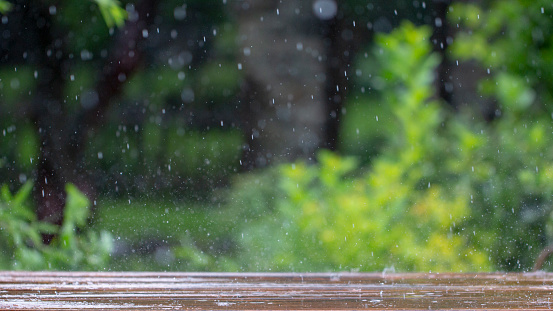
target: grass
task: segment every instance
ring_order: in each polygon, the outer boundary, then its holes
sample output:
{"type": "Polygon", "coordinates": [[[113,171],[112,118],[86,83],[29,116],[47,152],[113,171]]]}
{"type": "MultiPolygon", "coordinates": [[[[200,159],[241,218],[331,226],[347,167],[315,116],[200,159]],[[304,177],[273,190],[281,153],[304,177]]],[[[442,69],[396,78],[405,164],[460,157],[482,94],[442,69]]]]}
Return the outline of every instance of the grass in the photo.
{"type": "Polygon", "coordinates": [[[140,271],[179,270],[183,269],[192,270],[201,270],[210,269],[219,264],[213,255],[229,250],[227,234],[214,219],[213,215],[217,213],[218,207],[211,207],[204,203],[198,203],[144,200],[126,200],[100,199],[96,210],[92,225],[94,230],[106,230],[112,234],[115,246],[112,263],[106,270],[131,270],[140,271]]]}

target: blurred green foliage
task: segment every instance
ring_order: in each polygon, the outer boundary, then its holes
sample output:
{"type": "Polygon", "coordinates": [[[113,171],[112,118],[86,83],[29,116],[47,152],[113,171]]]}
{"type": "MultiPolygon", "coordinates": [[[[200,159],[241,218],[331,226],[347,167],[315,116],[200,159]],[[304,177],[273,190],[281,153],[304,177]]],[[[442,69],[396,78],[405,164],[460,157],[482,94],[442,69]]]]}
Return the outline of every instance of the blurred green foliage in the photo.
{"type": "Polygon", "coordinates": [[[208,207],[205,202],[176,201],[144,199],[123,200],[104,199],[99,202],[92,229],[97,230],[106,230],[114,236],[114,253],[107,267],[112,270],[139,271],[139,270],[166,271],[236,271],[238,267],[236,261],[232,259],[234,251],[226,230],[217,217],[220,207],[218,203],[208,207]]]}
{"type": "MultiPolygon", "coordinates": [[[[228,20],[223,2],[215,4],[201,1],[165,1],[159,4],[159,17],[164,21],[157,31],[161,39],[148,49],[149,67],[140,69],[126,80],[122,96],[113,102],[107,114],[105,125],[90,130],[88,142],[83,153],[85,157],[83,164],[98,183],[97,187],[109,196],[143,194],[153,197],[172,194],[175,189],[186,191],[185,196],[194,196],[198,191],[207,193],[209,188],[225,184],[231,174],[238,170],[243,137],[237,125],[227,121],[236,118],[238,108],[236,101],[242,76],[234,61],[237,48],[235,27],[228,20]],[[186,16],[184,22],[175,18],[175,10],[186,16]],[[171,48],[165,46],[167,40],[171,41],[171,48]],[[153,188],[163,191],[142,191],[153,188]]],[[[132,13],[134,6],[126,1],[99,0],[94,2],[64,1],[57,3],[50,1],[43,4],[50,6],[53,30],[68,34],[63,37],[63,46],[68,58],[64,61],[63,108],[68,121],[83,110],[82,98],[88,96],[94,96],[98,69],[103,67],[117,29],[107,29],[118,25],[127,14],[124,8],[132,13]]],[[[5,164],[0,170],[1,183],[21,184],[34,175],[40,144],[36,126],[29,119],[36,93],[38,72],[34,63],[22,64],[0,67],[0,134],[6,139],[0,139],[0,158],[5,164]]]]}
{"type": "MultiPolygon", "coordinates": [[[[358,78],[373,92],[368,96],[362,93],[354,99],[357,105],[374,105],[365,111],[376,114],[368,119],[379,132],[368,137],[380,144],[373,147],[370,160],[321,151],[316,165],[309,165],[301,161],[237,176],[232,188],[222,194],[224,205],[208,209],[194,208],[196,216],[188,211],[175,230],[189,228],[179,237],[175,237],[162,262],[170,269],[269,271],[334,271],[338,270],[387,271],[460,271],[521,270],[529,269],[538,253],[553,235],[550,198],[553,194],[553,151],[550,146],[552,128],[547,115],[533,113],[540,93],[504,68],[490,77],[499,81],[496,97],[501,109],[500,117],[488,123],[465,112],[455,112],[436,99],[433,81],[435,69],[440,60],[430,47],[430,29],[405,23],[388,35],[377,35],[376,45],[366,58],[361,58],[358,66],[362,71],[358,78]],[[528,98],[528,92],[537,94],[528,98]]],[[[359,119],[352,117],[345,121],[350,130],[359,125],[359,119]]],[[[155,266],[160,261],[150,258],[148,263],[155,266]]]]}
{"type": "Polygon", "coordinates": [[[550,104],[553,100],[553,80],[549,79],[553,73],[551,66],[553,59],[553,21],[551,17],[553,9],[550,1],[544,0],[530,1],[509,0],[505,1],[493,1],[485,8],[472,4],[456,3],[450,7],[449,18],[450,22],[457,25],[462,31],[456,36],[451,49],[455,58],[462,60],[474,59],[478,61],[490,76],[480,81],[480,87],[483,95],[493,96],[498,99],[501,110],[510,110],[516,115],[525,115],[529,117],[539,116],[545,111],[549,116],[553,111],[550,104]],[[530,109],[525,109],[534,103],[530,109]]]}
{"type": "Polygon", "coordinates": [[[86,222],[89,215],[90,201],[73,184],[66,185],[67,200],[63,223],[61,227],[45,222],[37,221],[34,211],[30,208],[29,199],[33,185],[29,180],[15,194],[11,193],[6,184],[1,188],[0,213],[0,269],[31,270],[55,269],[62,270],[96,270],[104,268],[109,260],[112,244],[112,236],[105,231],[94,232],[86,229],[86,222]],[[42,234],[55,234],[54,240],[48,245],[43,244],[42,234]]]}
{"type": "Polygon", "coordinates": [[[122,27],[127,17],[127,13],[124,9],[120,7],[119,1],[115,0],[94,0],[98,5],[103,18],[109,29],[115,26],[122,27]]]}
{"type": "Polygon", "coordinates": [[[5,0],[0,0],[0,12],[1,14],[5,14],[9,12],[12,8],[13,5],[9,2],[5,0]]]}
{"type": "Polygon", "coordinates": [[[551,17],[553,10],[550,1],[492,1],[487,9],[475,5],[457,3],[450,8],[450,22],[455,23],[462,28],[451,47],[452,56],[460,60],[476,60],[489,74],[481,79],[479,86],[482,95],[494,100],[497,106],[496,119],[488,123],[479,123],[480,134],[462,134],[465,141],[474,141],[470,159],[475,173],[471,181],[473,190],[474,212],[483,216],[474,220],[474,226],[482,228],[478,237],[489,250],[498,269],[516,270],[529,269],[537,255],[546,243],[553,241],[552,218],[553,204],[551,197],[553,192],[552,167],[553,159],[551,113],[553,82],[550,78],[553,59],[553,21],[551,17]]]}
{"type": "Polygon", "coordinates": [[[405,23],[390,34],[378,36],[372,59],[381,66],[373,75],[373,86],[379,89],[382,100],[393,115],[395,130],[391,130],[386,138],[386,145],[368,168],[361,168],[354,157],[342,157],[328,151],[320,151],[317,165],[308,165],[302,162],[287,164],[266,172],[245,177],[236,187],[231,198],[232,211],[226,216],[235,215],[231,222],[238,226],[234,230],[235,238],[241,246],[238,256],[244,270],[320,271],[353,270],[370,271],[388,269],[403,271],[486,271],[492,267],[487,254],[466,229],[467,222],[471,219],[470,185],[444,163],[446,158],[458,164],[464,157],[453,152],[465,143],[454,136],[453,131],[444,130],[445,112],[434,98],[433,76],[440,58],[432,53],[429,41],[430,29],[425,27],[417,28],[409,23],[405,23]]]}
{"type": "MultiPolygon", "coordinates": [[[[431,29],[406,23],[388,35],[378,34],[372,50],[359,53],[355,66],[355,86],[350,94],[342,124],[339,153],[320,151],[316,165],[297,162],[234,177],[230,190],[214,190],[239,169],[243,133],[209,113],[235,111],[243,73],[236,68],[237,26],[224,14],[223,3],[165,1],[160,5],[161,31],[182,44],[156,53],[158,46],[151,46],[149,67],[127,78],[123,95],[111,107],[106,125],[91,132],[84,165],[96,174],[103,201],[96,215],[93,232],[86,227],[90,203],[73,185],[67,185],[68,203],[61,228],[37,221],[28,200],[31,184],[26,181],[35,168],[40,142],[22,107],[33,99],[37,73],[30,65],[0,68],[1,125],[0,171],[3,181],[24,184],[14,195],[4,185],[0,207],[0,269],[65,269],[184,270],[333,271],[340,270],[455,271],[528,270],[542,247],[553,240],[553,129],[551,123],[553,95],[553,22],[551,1],[500,0],[481,5],[457,2],[449,8],[449,22],[460,28],[449,51],[453,61],[476,61],[486,73],[479,83],[479,92],[497,106],[495,120],[483,120],[470,111],[454,111],[437,99],[433,78],[440,59],[431,49],[431,29]],[[126,245],[155,245],[153,253],[125,253],[107,265],[113,241],[105,229],[126,245]],[[185,190],[191,193],[208,192],[200,201],[171,201],[185,190]],[[58,236],[50,245],[41,245],[44,233],[58,236]],[[122,187],[133,202],[116,197],[122,187]],[[175,10],[188,18],[176,21],[175,10]]],[[[80,97],[94,89],[96,77],[91,73],[103,60],[114,31],[121,26],[127,12],[114,0],[95,0],[99,8],[87,2],[62,1],[52,19],[58,29],[70,29],[63,41],[71,57],[64,93],[68,115],[81,109],[80,97]],[[82,15],[91,18],[83,24],[82,15]]],[[[365,17],[382,13],[360,1],[350,1],[350,9],[365,17]]],[[[9,3],[0,0],[0,14],[9,10],[9,3]]],[[[402,8],[411,7],[411,1],[403,1],[402,8]]]]}
{"type": "MultiPolygon", "coordinates": [[[[434,71],[440,59],[431,53],[429,28],[416,28],[406,23],[388,35],[378,35],[372,56],[360,61],[361,81],[367,82],[366,88],[376,90],[371,96],[358,95],[355,100],[358,106],[364,100],[377,107],[365,110],[376,114],[367,122],[381,123],[380,133],[368,137],[379,143],[365,168],[358,165],[355,159],[324,152],[319,155],[319,164],[310,166],[300,162],[244,178],[237,184],[232,201],[237,217],[232,223],[240,224],[239,219],[250,219],[233,231],[242,247],[241,260],[246,270],[329,270],[346,269],[379,270],[392,266],[403,271],[529,270],[542,247],[553,239],[552,201],[553,189],[552,127],[547,105],[548,94],[541,91],[548,79],[539,79],[541,66],[524,72],[528,59],[547,64],[546,59],[536,59],[535,42],[528,42],[528,30],[515,33],[526,38],[528,49],[493,47],[498,42],[507,45],[502,36],[485,33],[486,27],[472,29],[470,41],[463,42],[465,34],[452,46],[453,55],[467,59],[475,57],[484,64],[488,58],[478,58],[477,51],[487,51],[482,56],[492,55],[495,49],[514,54],[507,57],[505,64],[494,67],[490,76],[484,77],[481,90],[498,101],[499,116],[489,123],[469,112],[454,112],[442,103],[437,102],[433,82],[434,71]],[[487,45],[482,48],[468,47],[475,42],[487,45]],[[516,58],[525,64],[508,63],[516,58]]],[[[486,14],[473,5],[454,5],[452,12],[463,12],[467,26],[501,16],[493,10],[486,14]]],[[[520,10],[544,11],[537,2],[530,5],[520,5],[520,10]]],[[[500,28],[507,33],[512,32],[506,18],[500,28]]],[[[505,2],[498,1],[498,10],[510,10],[505,2]]],[[[517,14],[516,18],[524,18],[525,14],[517,14]]],[[[517,46],[520,41],[508,41],[517,46]]]]}

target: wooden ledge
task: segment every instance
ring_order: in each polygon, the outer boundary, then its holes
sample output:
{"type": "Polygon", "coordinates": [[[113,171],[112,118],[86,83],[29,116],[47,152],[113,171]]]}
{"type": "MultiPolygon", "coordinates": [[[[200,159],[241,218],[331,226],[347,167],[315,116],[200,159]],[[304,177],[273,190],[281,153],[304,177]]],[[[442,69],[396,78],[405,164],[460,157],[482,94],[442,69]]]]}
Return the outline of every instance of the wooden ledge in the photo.
{"type": "Polygon", "coordinates": [[[433,274],[331,273],[179,273],[133,272],[0,272],[0,309],[19,310],[73,310],[90,309],[113,310],[184,310],[189,309],[212,310],[301,310],[399,309],[408,310],[465,309],[483,309],[487,310],[514,309],[536,310],[553,308],[553,273],[433,274]]]}

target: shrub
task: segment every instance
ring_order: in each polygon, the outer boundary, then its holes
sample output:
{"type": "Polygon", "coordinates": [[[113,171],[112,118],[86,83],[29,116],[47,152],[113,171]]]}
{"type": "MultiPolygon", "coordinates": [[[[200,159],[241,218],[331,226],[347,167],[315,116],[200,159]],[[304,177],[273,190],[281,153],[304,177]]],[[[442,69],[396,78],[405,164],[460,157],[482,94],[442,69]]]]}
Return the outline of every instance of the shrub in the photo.
{"type": "Polygon", "coordinates": [[[246,177],[235,193],[232,202],[236,216],[234,233],[242,248],[239,260],[245,270],[283,270],[306,271],[343,270],[382,270],[388,268],[404,271],[478,271],[491,269],[488,256],[465,227],[471,217],[471,180],[453,169],[464,170],[468,164],[466,158],[472,156],[480,139],[460,123],[452,123],[452,127],[444,127],[445,112],[434,98],[433,77],[439,58],[432,53],[429,41],[430,29],[405,23],[389,35],[378,35],[373,61],[382,64],[374,76],[373,85],[379,89],[382,99],[392,112],[396,123],[395,130],[389,133],[385,147],[368,168],[360,168],[355,158],[345,157],[323,150],[319,153],[317,165],[308,165],[300,161],[246,177]],[[246,199],[244,193],[254,193],[253,197],[246,199]],[[247,224],[240,225],[239,219],[246,219],[247,224]]]}
{"type": "Polygon", "coordinates": [[[73,184],[66,184],[67,199],[63,224],[59,226],[39,221],[28,203],[33,184],[27,181],[15,194],[11,193],[6,184],[1,188],[0,215],[0,269],[33,270],[56,269],[67,270],[87,270],[100,269],[106,266],[112,247],[112,238],[106,231],[94,232],[85,229],[86,222],[88,217],[90,202],[73,184]],[[42,243],[42,234],[52,234],[56,236],[50,244],[46,245],[42,243]]]}
{"type": "Polygon", "coordinates": [[[503,0],[490,2],[489,8],[485,10],[472,4],[457,3],[450,8],[450,22],[456,23],[461,30],[451,47],[451,55],[460,61],[475,60],[488,74],[481,79],[478,86],[481,94],[496,103],[496,120],[478,126],[482,134],[468,135],[478,139],[471,157],[465,156],[466,161],[470,162],[476,174],[470,177],[474,204],[474,214],[482,216],[473,219],[473,227],[481,233],[478,237],[489,251],[498,269],[517,270],[530,269],[537,254],[547,243],[553,241],[553,235],[551,231],[553,204],[551,197],[553,193],[553,146],[549,143],[553,138],[551,127],[551,103],[553,99],[551,73],[553,58],[553,22],[550,17],[553,8],[550,1],[534,1],[503,0]]]}

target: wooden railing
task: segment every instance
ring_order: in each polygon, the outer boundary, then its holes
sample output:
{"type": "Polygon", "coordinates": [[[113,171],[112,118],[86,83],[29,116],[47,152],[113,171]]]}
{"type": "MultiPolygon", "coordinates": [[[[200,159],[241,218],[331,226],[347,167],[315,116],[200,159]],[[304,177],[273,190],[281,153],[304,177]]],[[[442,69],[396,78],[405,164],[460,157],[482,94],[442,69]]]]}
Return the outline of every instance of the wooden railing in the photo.
{"type": "Polygon", "coordinates": [[[433,310],[440,309],[553,309],[553,274],[547,273],[507,274],[501,273],[485,274],[414,274],[350,273],[189,273],[102,272],[98,273],[80,272],[0,272],[0,309],[19,310],[73,310],[90,309],[113,310],[184,310],[189,309],[212,310],[271,310],[324,309],[328,310],[373,309],[433,310]]]}

